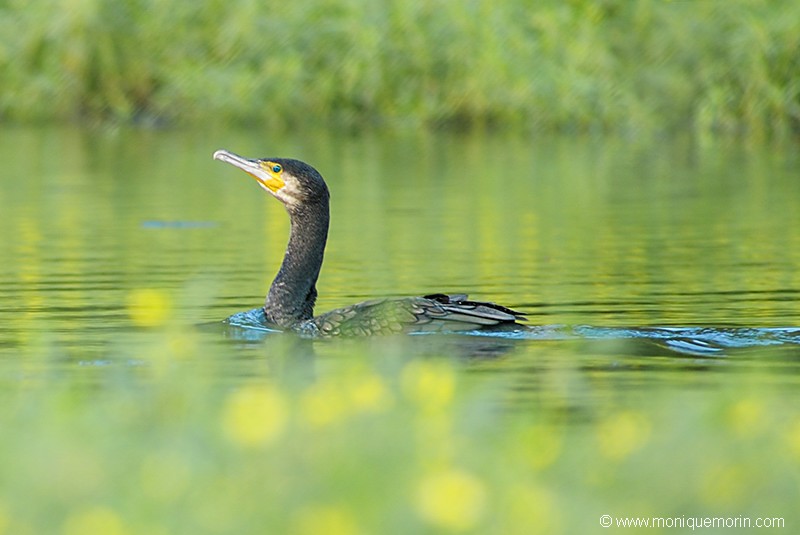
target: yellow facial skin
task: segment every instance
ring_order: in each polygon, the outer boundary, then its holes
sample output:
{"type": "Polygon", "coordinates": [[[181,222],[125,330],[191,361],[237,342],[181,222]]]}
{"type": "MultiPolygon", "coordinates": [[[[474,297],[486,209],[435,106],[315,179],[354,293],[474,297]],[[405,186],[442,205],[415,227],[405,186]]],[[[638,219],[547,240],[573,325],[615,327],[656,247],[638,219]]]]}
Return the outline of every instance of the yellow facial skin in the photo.
{"type": "Polygon", "coordinates": [[[282,177],[283,170],[281,165],[270,161],[259,161],[258,164],[263,171],[267,178],[262,177],[252,173],[250,173],[262,186],[275,193],[286,185],[282,177]]]}

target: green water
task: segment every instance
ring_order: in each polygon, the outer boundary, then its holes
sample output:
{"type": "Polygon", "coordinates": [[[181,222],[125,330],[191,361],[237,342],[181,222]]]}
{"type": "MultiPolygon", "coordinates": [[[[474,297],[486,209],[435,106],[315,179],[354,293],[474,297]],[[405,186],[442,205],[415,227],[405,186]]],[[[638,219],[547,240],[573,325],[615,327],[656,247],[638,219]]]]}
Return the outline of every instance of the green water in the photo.
{"type": "MultiPolygon", "coordinates": [[[[226,532],[254,519],[281,532],[312,532],[319,503],[330,505],[369,533],[384,514],[402,515],[392,532],[449,531],[501,532],[554,533],[597,528],[597,515],[792,514],[800,478],[800,416],[797,405],[800,310],[800,158],[795,147],[666,140],[433,136],[256,131],[97,131],[9,128],[0,131],[0,259],[0,373],[3,427],[16,431],[0,448],[8,487],[0,487],[0,533],[49,529],[122,524],[129,531],[226,532]],[[324,173],[332,193],[332,227],[319,288],[318,312],[375,297],[458,291],[523,310],[536,330],[520,339],[465,336],[415,336],[399,340],[307,341],[228,328],[219,322],[231,314],[260,305],[283,254],[289,225],[285,211],[247,176],[210,158],[218,147],[251,156],[281,156],[305,159],[324,173]],[[454,410],[445,420],[409,420],[399,400],[367,423],[343,423],[338,435],[303,431],[303,407],[315,405],[315,380],[327,389],[316,415],[338,406],[336,389],[368,369],[396,400],[414,397],[414,361],[457,374],[454,410]],[[227,394],[256,381],[279,385],[295,419],[268,456],[237,452],[216,432],[233,402],[227,394]],[[473,496],[487,512],[463,525],[447,515],[451,503],[420,507],[415,473],[442,458],[476,475],[487,494],[525,487],[543,509],[531,513],[544,524],[513,519],[519,494],[497,499],[510,513],[478,492],[473,496]],[[660,327],[692,329],[677,337],[691,352],[647,334],[660,327]],[[368,475],[388,462],[395,467],[382,483],[368,475]],[[227,500],[187,488],[226,488],[227,500]],[[696,340],[721,345],[718,352],[697,352],[696,340]],[[278,465],[299,467],[273,482],[278,465]],[[42,517],[20,495],[49,509],[42,517]],[[495,450],[509,465],[486,459],[495,450]],[[453,421],[451,431],[438,431],[441,421],[453,421]],[[47,443],[53,451],[30,448],[32,443],[47,443]],[[73,480],[90,475],[73,494],[73,480]],[[310,441],[298,452],[295,440],[310,441]]],[[[423,390],[436,399],[438,382],[425,380],[423,390]]]]}
{"type": "Polygon", "coordinates": [[[11,130],[1,133],[3,177],[0,188],[0,212],[6,233],[1,245],[3,347],[22,348],[34,332],[51,333],[55,342],[76,343],[87,352],[131,328],[124,306],[131,290],[159,289],[177,300],[177,320],[194,323],[219,320],[234,312],[259,305],[280,263],[289,222],[282,207],[243,175],[209,158],[218,146],[255,156],[294,156],[315,164],[327,178],[332,192],[332,228],[319,290],[318,312],[373,297],[459,291],[526,310],[533,325],[584,324],[599,326],[800,326],[800,209],[800,162],[793,147],[696,146],[687,141],[654,142],[474,137],[287,136],[286,132],[143,132],[91,133],[69,130],[11,130]]]}

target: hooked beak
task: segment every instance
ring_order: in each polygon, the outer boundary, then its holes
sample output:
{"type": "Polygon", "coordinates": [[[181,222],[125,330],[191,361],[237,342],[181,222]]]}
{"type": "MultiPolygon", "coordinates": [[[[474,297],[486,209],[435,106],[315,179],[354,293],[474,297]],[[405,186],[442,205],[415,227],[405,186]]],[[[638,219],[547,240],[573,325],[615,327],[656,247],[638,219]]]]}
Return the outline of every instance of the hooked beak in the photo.
{"type": "Polygon", "coordinates": [[[264,165],[262,161],[258,160],[248,159],[223,149],[214,152],[213,159],[222,161],[230,164],[248,173],[258,182],[261,187],[273,194],[285,186],[283,179],[276,175],[268,166],[264,165]]]}

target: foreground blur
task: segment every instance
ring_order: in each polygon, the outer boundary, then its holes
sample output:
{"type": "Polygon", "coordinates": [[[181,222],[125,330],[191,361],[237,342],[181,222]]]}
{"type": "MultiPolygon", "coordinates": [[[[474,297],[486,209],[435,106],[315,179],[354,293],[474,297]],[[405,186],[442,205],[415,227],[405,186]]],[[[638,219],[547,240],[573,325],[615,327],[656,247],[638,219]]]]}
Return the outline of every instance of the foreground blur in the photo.
{"type": "MultiPolygon", "coordinates": [[[[40,362],[0,360],[3,483],[0,489],[0,533],[337,533],[573,533],[596,529],[599,516],[721,516],[786,517],[787,525],[797,521],[798,475],[792,468],[800,464],[800,407],[788,403],[774,381],[760,375],[682,392],[663,387],[644,394],[620,392],[609,399],[588,385],[581,404],[563,394],[561,399],[519,401],[509,376],[482,373],[510,363],[459,361],[448,357],[408,358],[402,341],[384,342],[380,356],[368,342],[322,347],[316,357],[298,361],[295,341],[271,346],[271,353],[237,366],[248,373],[236,379],[224,349],[203,350],[202,358],[184,349],[199,346],[196,332],[159,329],[148,333],[148,349],[134,352],[139,357],[65,366],[55,354],[40,362]]],[[[585,380],[609,380],[601,373],[583,375],[576,364],[564,364],[562,375],[585,380]]]]}

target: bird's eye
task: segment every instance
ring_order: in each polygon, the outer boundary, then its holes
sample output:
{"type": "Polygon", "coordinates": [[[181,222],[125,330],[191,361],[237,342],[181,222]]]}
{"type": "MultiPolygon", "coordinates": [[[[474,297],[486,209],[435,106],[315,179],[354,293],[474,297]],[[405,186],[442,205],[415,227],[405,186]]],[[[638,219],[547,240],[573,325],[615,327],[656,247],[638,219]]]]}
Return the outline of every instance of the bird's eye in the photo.
{"type": "Polygon", "coordinates": [[[274,164],[272,168],[272,171],[275,173],[280,173],[282,170],[282,166],[278,164],[274,164]]]}

